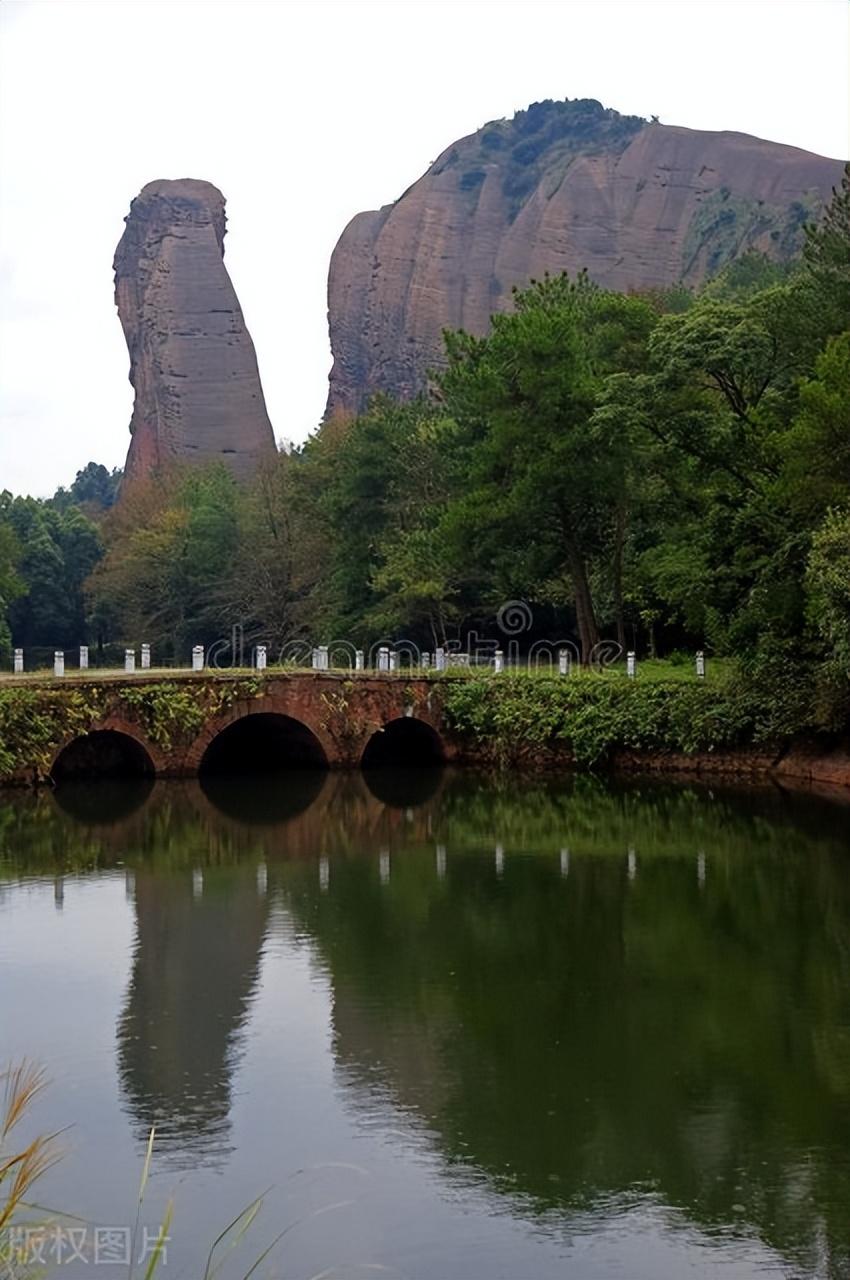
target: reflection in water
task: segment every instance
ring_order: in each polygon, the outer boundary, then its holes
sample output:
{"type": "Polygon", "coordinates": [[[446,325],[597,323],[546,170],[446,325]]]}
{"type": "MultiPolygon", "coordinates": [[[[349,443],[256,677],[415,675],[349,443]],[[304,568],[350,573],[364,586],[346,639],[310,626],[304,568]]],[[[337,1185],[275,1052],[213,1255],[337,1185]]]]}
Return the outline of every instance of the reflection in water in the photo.
{"type": "Polygon", "coordinates": [[[186,1166],[219,1161],[226,1155],[232,1076],[251,995],[256,982],[267,919],[267,898],[236,869],[211,868],[174,876],[138,871],[135,878],[136,942],[127,1002],[118,1027],[119,1072],[126,1102],[142,1138],[156,1125],[161,1149],[186,1166]]]}
{"type": "Polygon", "coordinates": [[[128,779],[105,778],[97,780],[78,780],[65,782],[55,788],[56,803],[67,815],[83,825],[96,827],[111,826],[128,818],[141,809],[150,796],[154,786],[152,776],[128,779]]]}
{"type": "Polygon", "coordinates": [[[721,796],[663,788],[602,793],[541,787],[536,799],[553,803],[542,813],[522,804],[519,793],[461,786],[448,790],[434,825],[454,833],[448,849],[468,849],[467,856],[394,856],[391,876],[369,859],[333,866],[332,892],[312,875],[290,883],[289,901],[329,964],[334,986],[335,1053],[358,1105],[372,1115],[388,1088],[405,1113],[421,1117],[455,1175],[487,1180],[524,1212],[573,1216],[625,1196],[651,1196],[688,1215],[708,1235],[759,1236],[807,1272],[845,1276],[850,1266],[850,848],[841,810],[827,826],[821,806],[777,792],[721,796]],[[488,829],[548,857],[511,856],[488,832],[479,803],[507,830],[488,829]]]}
{"type": "Polygon", "coordinates": [[[393,768],[389,767],[364,769],[363,779],[370,793],[379,801],[390,808],[403,809],[421,806],[435,798],[445,778],[445,771],[439,766],[430,765],[417,769],[406,767],[393,768]]]}
{"type": "Polygon", "coordinates": [[[335,1053],[362,1106],[369,1112],[378,1082],[406,1109],[422,1117],[451,1167],[487,1177],[495,1187],[535,1212],[583,1210],[623,1193],[653,1192],[709,1230],[754,1231],[804,1264],[816,1258],[820,1235],[847,1261],[850,1133],[850,958],[847,953],[848,889],[835,876],[831,928],[822,926],[826,897],[799,901],[807,869],[784,875],[720,865],[700,889],[696,857],[645,861],[630,884],[627,859],[573,859],[566,881],[554,859],[507,859],[501,880],[489,855],[449,860],[444,882],[421,859],[396,859],[387,885],[362,861],[334,868],[333,894],[320,895],[312,880],[300,883],[292,901],[319,941],[334,978],[335,1053]]]}
{"type": "Polygon", "coordinates": [[[245,777],[212,774],[202,777],[201,786],[206,797],[214,809],[225,816],[249,825],[272,826],[286,822],[302,813],[313,805],[328,780],[328,774],[317,769],[280,773],[271,778],[264,776],[245,777]]]}
{"type": "MultiPolygon", "coordinates": [[[[494,1195],[529,1235],[604,1232],[624,1205],[638,1206],[646,1240],[666,1240],[674,1220],[689,1223],[701,1245],[762,1242],[788,1260],[789,1274],[837,1280],[850,1270],[850,807],[775,790],[716,790],[635,782],[608,786],[587,779],[521,782],[407,772],[407,792],[389,770],[373,776],[332,774],[246,784],[158,784],[140,807],[109,798],[105,814],[88,803],[63,810],[61,796],[25,796],[0,807],[0,879],[127,863],[138,931],[129,987],[117,1030],[123,1098],[140,1137],[156,1122],[166,1148],[187,1165],[224,1165],[229,1155],[233,1080],[273,912],[310,941],[331,985],[334,1063],[348,1111],[366,1128],[424,1134],[446,1184],[461,1196],[494,1195]]],[[[431,1278],[452,1273],[448,1253],[420,1273],[431,1278]]],[[[711,1255],[692,1264],[699,1277],[711,1275],[711,1255]]],[[[427,1225],[431,1208],[424,1202],[415,1210],[427,1225]]]]}

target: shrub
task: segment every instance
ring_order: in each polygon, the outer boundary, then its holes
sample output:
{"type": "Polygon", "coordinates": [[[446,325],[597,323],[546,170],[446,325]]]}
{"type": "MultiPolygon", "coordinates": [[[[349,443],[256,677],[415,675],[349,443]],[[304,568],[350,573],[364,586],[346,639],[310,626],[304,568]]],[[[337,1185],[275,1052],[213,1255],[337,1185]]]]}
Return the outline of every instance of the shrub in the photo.
{"type": "Polygon", "coordinates": [[[593,766],[620,750],[692,754],[752,745],[778,744],[803,731],[837,728],[835,697],[824,700],[827,692],[821,675],[815,667],[796,671],[793,679],[777,679],[775,662],[767,668],[754,668],[725,681],[673,678],[641,681],[579,674],[568,678],[527,673],[479,676],[447,682],[443,703],[450,728],[499,761],[516,760],[531,749],[567,748],[579,764],[593,766]]]}

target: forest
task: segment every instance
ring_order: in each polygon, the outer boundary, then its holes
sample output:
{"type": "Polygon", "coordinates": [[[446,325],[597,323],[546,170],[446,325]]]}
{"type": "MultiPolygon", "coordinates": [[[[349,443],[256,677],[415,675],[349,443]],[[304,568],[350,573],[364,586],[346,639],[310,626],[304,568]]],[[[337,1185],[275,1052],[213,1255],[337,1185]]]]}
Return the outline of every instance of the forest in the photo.
{"type": "Polygon", "coordinates": [[[367,648],[378,638],[405,638],[427,649],[476,633],[493,636],[498,607],[508,600],[525,600],[534,622],[524,638],[573,636],[585,660],[601,638],[652,656],[699,649],[748,664],[806,664],[847,697],[850,637],[850,165],[819,225],[807,227],[803,259],[785,268],[756,253],[740,257],[701,290],[627,295],[605,291],[583,275],[529,282],[483,338],[447,331],[444,362],[426,395],[408,404],[377,397],[361,417],[328,419],[303,445],[282,451],[247,485],[239,486],[223,465],[158,474],[119,491],[120,475],[91,462],[70,486],[44,501],[0,493],[0,661],[9,666],[11,645],[34,648],[152,644],[158,664],[186,663],[192,644],[210,645],[240,625],[248,644],[346,640],[367,648]]]}

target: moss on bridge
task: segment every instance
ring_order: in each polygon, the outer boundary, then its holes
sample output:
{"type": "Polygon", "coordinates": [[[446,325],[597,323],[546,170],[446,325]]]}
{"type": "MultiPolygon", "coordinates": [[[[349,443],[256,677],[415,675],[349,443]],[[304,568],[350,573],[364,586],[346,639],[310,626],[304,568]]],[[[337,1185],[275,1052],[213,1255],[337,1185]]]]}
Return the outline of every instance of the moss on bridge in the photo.
{"type": "Polygon", "coordinates": [[[184,776],[197,772],[204,749],[232,712],[262,711],[303,724],[319,737],[329,765],[357,764],[370,737],[401,716],[431,717],[432,692],[437,682],[405,673],[390,674],[269,670],[265,673],[180,673],[164,679],[161,673],[68,676],[60,679],[40,675],[0,681],[0,784],[34,784],[48,779],[63,748],[78,738],[96,732],[121,733],[135,740],[150,756],[155,774],[184,776]]]}
{"type": "Polygon", "coordinates": [[[227,710],[236,700],[262,696],[262,682],[255,676],[158,680],[77,679],[66,683],[12,683],[0,689],[0,783],[35,782],[47,779],[57,754],[66,743],[115,717],[122,721],[132,717],[151,744],[167,752],[177,746],[191,742],[209,720],[227,710]]]}

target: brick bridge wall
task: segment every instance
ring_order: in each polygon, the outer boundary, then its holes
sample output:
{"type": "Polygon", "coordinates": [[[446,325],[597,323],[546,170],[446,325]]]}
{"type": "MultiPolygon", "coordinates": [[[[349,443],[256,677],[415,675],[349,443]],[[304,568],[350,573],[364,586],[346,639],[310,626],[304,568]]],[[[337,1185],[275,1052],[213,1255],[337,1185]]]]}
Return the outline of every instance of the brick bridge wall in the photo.
{"type": "MultiPolygon", "coordinates": [[[[111,678],[105,712],[92,720],[87,732],[108,730],[125,734],[146,750],[158,777],[186,777],[196,775],[209,744],[228,726],[245,717],[264,713],[287,717],[307,727],[320,744],[331,768],[358,767],[369,740],[393,721],[409,716],[436,731],[447,761],[457,757],[458,747],[447,732],[442,713],[440,680],[408,677],[402,674],[298,673],[250,678],[207,672],[193,675],[111,678]],[[139,708],[123,694],[126,688],[138,689],[144,683],[163,685],[177,684],[183,692],[188,684],[197,683],[200,700],[210,688],[232,685],[234,698],[226,710],[209,716],[200,732],[188,737],[178,734],[172,742],[157,741],[139,708]]],[[[68,688],[85,683],[82,679],[69,679],[52,687],[68,688]]],[[[79,734],[62,741],[54,756],[54,764],[61,753],[79,734]]]]}

